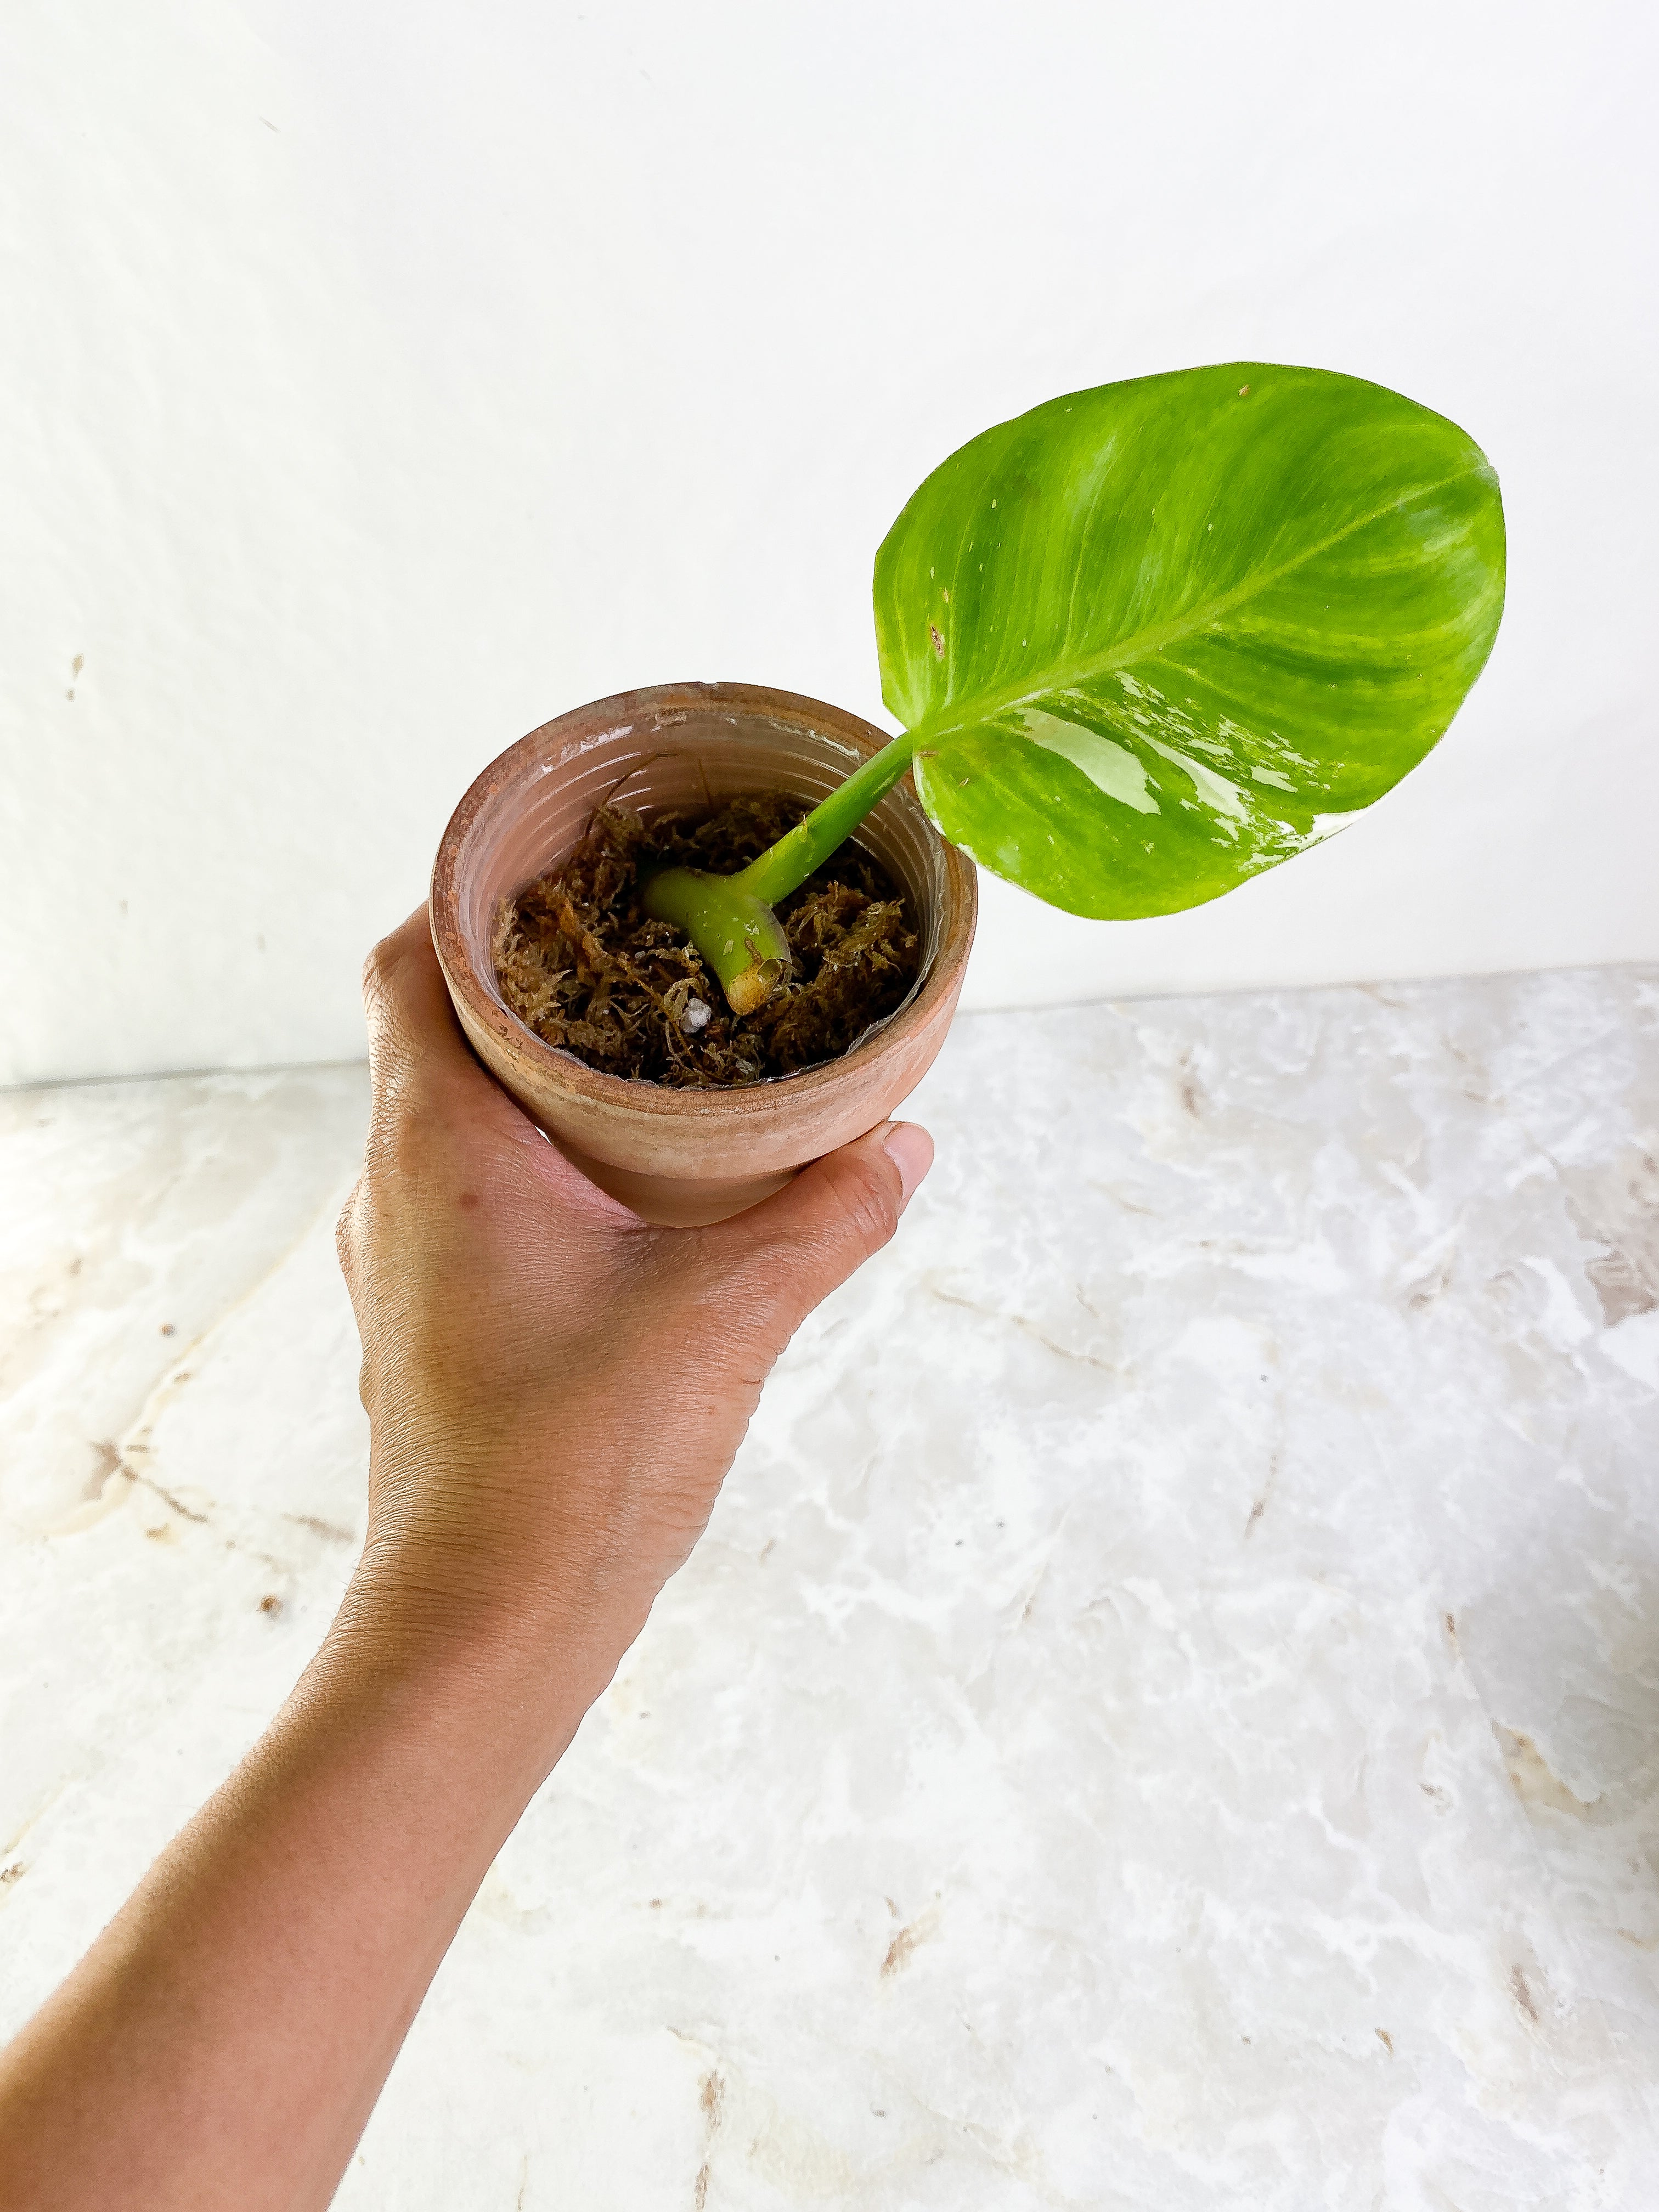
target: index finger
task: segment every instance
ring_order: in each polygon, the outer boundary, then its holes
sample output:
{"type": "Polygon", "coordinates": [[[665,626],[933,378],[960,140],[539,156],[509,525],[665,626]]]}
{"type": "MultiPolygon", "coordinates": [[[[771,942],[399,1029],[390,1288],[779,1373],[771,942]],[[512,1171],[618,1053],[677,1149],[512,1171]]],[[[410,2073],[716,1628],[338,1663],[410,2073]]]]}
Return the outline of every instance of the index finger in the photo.
{"type": "Polygon", "coordinates": [[[427,907],[423,904],[372,949],[364,964],[362,986],[370,1068],[373,1117],[377,1121],[422,1099],[471,1093],[475,1109],[488,1097],[519,1112],[474,1054],[459,1025],[434,945],[427,907]]]}
{"type": "Polygon", "coordinates": [[[533,1168],[542,1196],[606,1221],[639,1227],[636,1218],[582,1175],[477,1059],[459,1024],[434,945],[428,908],[422,906],[374,947],[364,965],[363,988],[371,1077],[370,1153],[399,1150],[412,1137],[418,1145],[435,1129],[457,1132],[474,1152],[479,1139],[492,1136],[518,1146],[517,1160],[533,1168]]]}

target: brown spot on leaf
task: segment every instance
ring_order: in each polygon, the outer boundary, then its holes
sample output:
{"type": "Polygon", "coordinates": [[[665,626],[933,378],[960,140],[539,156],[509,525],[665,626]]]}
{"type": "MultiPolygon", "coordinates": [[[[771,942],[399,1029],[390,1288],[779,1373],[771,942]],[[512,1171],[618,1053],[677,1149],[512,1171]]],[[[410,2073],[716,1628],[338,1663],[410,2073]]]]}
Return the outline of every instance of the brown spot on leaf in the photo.
{"type": "Polygon", "coordinates": [[[945,653],[945,639],[938,627],[930,623],[929,627],[929,636],[936,658],[942,660],[945,653]]]}
{"type": "Polygon", "coordinates": [[[280,1614],[283,1610],[283,1601],[276,1594],[268,1594],[260,1600],[258,1609],[263,1613],[272,1616],[280,1614]]]}
{"type": "Polygon", "coordinates": [[[1531,2021],[1536,2024],[1540,2018],[1522,1966],[1517,1964],[1513,1969],[1510,1979],[1511,1990],[1517,2006],[1531,2021]]]}
{"type": "Polygon", "coordinates": [[[1375,2031],[1376,2035],[1392,2057],[1395,2049],[1394,2042],[1389,2032],[1378,2027],[1375,2031]]]}

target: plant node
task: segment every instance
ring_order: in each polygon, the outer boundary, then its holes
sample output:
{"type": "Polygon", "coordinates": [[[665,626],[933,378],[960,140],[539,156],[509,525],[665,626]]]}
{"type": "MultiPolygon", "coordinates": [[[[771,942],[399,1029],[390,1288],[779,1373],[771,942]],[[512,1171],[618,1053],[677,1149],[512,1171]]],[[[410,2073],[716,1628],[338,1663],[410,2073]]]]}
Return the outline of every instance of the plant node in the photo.
{"type": "Polygon", "coordinates": [[[790,974],[791,957],[786,933],[770,904],[742,887],[740,878],[672,866],[651,875],[643,886],[642,902],[646,914],[683,931],[714,970],[732,1013],[741,1018],[758,1011],[790,974]]]}

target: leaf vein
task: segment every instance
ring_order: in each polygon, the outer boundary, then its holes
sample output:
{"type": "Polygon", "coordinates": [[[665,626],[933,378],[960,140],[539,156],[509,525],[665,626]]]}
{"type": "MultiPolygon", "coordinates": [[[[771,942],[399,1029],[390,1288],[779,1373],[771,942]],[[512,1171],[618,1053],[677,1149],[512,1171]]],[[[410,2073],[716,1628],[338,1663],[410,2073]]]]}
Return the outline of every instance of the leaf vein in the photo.
{"type": "Polygon", "coordinates": [[[1264,570],[1182,617],[1134,634],[1097,655],[1063,669],[1049,668],[1036,678],[976,696],[948,720],[925,717],[914,726],[915,734],[935,738],[960,733],[1015,707],[1031,704],[1061,690],[1074,689],[1135,663],[1213,626],[1226,615],[1351,537],[1406,506],[1432,496],[1469,477],[1490,472],[1490,465],[1483,461],[1403,494],[1395,494],[1377,507],[1352,520],[1272,570],[1264,570]]]}

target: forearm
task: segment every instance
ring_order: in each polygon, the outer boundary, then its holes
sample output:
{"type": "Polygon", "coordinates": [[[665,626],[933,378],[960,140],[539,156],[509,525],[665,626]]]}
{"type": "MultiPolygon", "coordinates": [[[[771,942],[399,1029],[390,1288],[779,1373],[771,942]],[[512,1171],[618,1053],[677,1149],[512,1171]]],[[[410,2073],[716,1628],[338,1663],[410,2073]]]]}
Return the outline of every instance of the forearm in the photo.
{"type": "Polygon", "coordinates": [[[491,1633],[425,1635],[355,1589],[327,1642],[266,1735],[162,1857],[68,1980],[0,2059],[0,2205],[5,2212],[216,2206],[325,2207],[437,1966],[489,1863],[576,1727],[594,1685],[592,1670],[491,1633]]]}
{"type": "Polygon", "coordinates": [[[932,1154],[923,1132],[886,1126],[821,1161],[752,1212],[695,1232],[650,1230],[586,1182],[481,1070],[456,1025],[422,913],[377,951],[368,978],[374,1112],[364,1173],[340,1220],[339,1249],[363,1337],[362,1393],[371,1429],[369,1544],[330,1638],[265,1738],[164,1856],[63,1987],[0,2058],[0,2212],[307,2211],[326,2205],[432,1976],[490,1862],[705,1525],[766,1373],[802,1317],[888,1238],[932,1154]]]}

